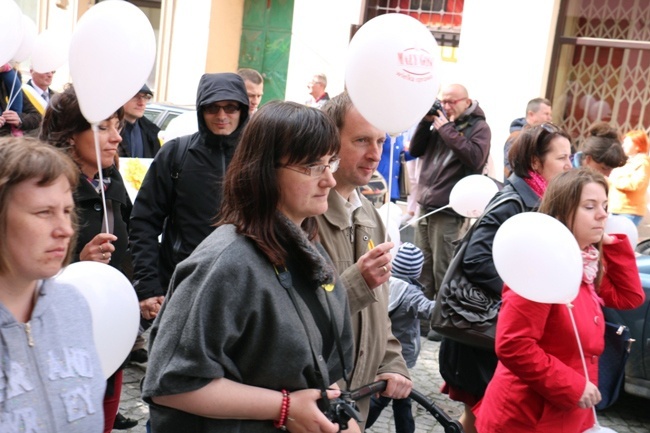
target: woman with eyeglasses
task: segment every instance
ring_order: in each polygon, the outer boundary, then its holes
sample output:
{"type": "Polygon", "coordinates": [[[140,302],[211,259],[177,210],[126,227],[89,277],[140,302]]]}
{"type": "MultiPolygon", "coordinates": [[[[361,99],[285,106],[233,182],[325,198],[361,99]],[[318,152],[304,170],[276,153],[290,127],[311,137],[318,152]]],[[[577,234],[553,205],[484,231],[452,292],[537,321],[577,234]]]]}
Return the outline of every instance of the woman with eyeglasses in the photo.
{"type": "MultiPolygon", "coordinates": [[[[510,149],[508,156],[513,170],[504,187],[490,202],[494,202],[504,195],[511,195],[513,199],[504,202],[490,211],[473,230],[462,264],[463,271],[468,280],[484,290],[492,297],[500,297],[503,286],[503,282],[496,271],[492,257],[492,245],[497,230],[507,219],[522,212],[535,211],[538,207],[549,182],[558,175],[571,169],[571,144],[569,134],[551,123],[545,123],[538,126],[522,130],[510,149]]],[[[466,433],[476,432],[474,424],[475,419],[471,409],[482,397],[497,365],[497,358],[494,351],[467,345],[444,337],[441,344],[439,355],[440,370],[445,382],[442,392],[447,392],[452,400],[459,401],[465,404],[464,412],[460,419],[466,433]]]]}
{"type": "MultiPolygon", "coordinates": [[[[215,231],[185,260],[176,267],[165,301],[152,329],[149,362],[143,386],[143,397],[150,405],[152,430],[158,433],[186,431],[200,432],[273,432],[278,430],[337,432],[340,426],[329,421],[321,410],[328,400],[340,394],[336,383],[352,366],[352,338],[346,292],[326,252],[317,241],[317,224],[314,216],[326,212],[328,193],[335,184],[332,174],[338,167],[339,138],[335,124],[321,111],[290,102],[272,102],[262,107],[247,125],[225,177],[223,202],[215,231]]],[[[359,431],[356,422],[350,421],[351,431],[359,431]]]]}
{"type": "Polygon", "coordinates": [[[570,307],[566,304],[539,303],[524,298],[505,285],[496,334],[496,350],[499,360],[496,370],[482,400],[474,409],[478,431],[482,433],[513,432],[585,432],[595,425],[593,408],[602,398],[597,386],[599,365],[598,360],[604,348],[605,323],[602,306],[620,309],[632,309],[642,304],[645,298],[635,260],[635,255],[626,236],[606,234],[604,230],[608,215],[607,204],[608,182],[602,174],[585,167],[560,174],[550,182],[538,211],[557,219],[571,231],[582,254],[582,276],[578,292],[570,307]],[[578,347],[577,336],[583,349],[578,347]]]}
{"type": "MultiPolygon", "coordinates": [[[[46,110],[41,129],[40,138],[54,146],[63,150],[71,157],[78,167],[79,182],[74,195],[79,218],[78,242],[71,261],[94,261],[110,265],[123,273],[130,264],[128,230],[129,219],[132,206],[121,175],[115,166],[115,162],[118,146],[121,141],[120,131],[123,118],[123,109],[119,108],[116,112],[98,124],[99,165],[102,169],[103,180],[100,181],[97,155],[95,148],[95,133],[81,111],[78,98],[72,85],[67,85],[63,92],[54,95],[46,110]],[[104,193],[106,208],[102,198],[102,188],[104,193]]],[[[108,380],[104,404],[105,433],[112,431],[119,405],[123,372],[119,368],[108,380]]]]}
{"type": "Polygon", "coordinates": [[[587,137],[583,141],[579,150],[573,157],[573,167],[587,166],[595,170],[608,177],[614,168],[621,167],[626,163],[627,157],[622,146],[622,139],[619,132],[609,124],[605,122],[597,122],[590,127],[587,137]]]}

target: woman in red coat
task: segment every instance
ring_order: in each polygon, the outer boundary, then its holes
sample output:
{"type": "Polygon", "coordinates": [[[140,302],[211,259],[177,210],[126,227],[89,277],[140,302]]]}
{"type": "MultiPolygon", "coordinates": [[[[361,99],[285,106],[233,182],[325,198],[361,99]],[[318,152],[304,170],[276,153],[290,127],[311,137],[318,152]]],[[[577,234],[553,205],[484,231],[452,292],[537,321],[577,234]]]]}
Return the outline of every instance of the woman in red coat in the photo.
{"type": "Polygon", "coordinates": [[[587,365],[589,378],[585,378],[583,367],[567,305],[537,303],[523,298],[506,286],[503,291],[503,301],[497,325],[496,350],[499,361],[495,374],[487,389],[484,397],[474,408],[478,433],[506,432],[510,433],[527,432],[580,433],[594,425],[593,406],[602,399],[597,387],[598,359],[604,348],[604,320],[601,305],[621,309],[635,308],[645,300],[638,273],[634,253],[625,235],[604,235],[607,212],[608,183],[603,176],[588,168],[581,168],[558,175],[548,186],[540,207],[540,211],[556,218],[572,231],[583,253],[583,278],[578,295],[573,302],[573,312],[587,365]]]}

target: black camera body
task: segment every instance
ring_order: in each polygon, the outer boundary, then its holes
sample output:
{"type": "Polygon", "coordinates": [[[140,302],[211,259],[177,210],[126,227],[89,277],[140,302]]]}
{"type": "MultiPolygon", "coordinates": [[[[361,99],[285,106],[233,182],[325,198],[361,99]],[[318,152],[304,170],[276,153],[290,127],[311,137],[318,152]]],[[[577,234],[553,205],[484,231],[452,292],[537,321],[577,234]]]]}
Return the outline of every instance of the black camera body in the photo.
{"type": "Polygon", "coordinates": [[[350,396],[350,392],[342,392],[340,397],[327,401],[327,408],[323,411],[327,418],[334,423],[336,423],[340,426],[340,430],[344,430],[348,429],[348,423],[350,419],[354,419],[359,423],[362,419],[361,415],[358,411],[354,400],[350,396]]]}
{"type": "Polygon", "coordinates": [[[438,116],[438,111],[441,111],[446,117],[446,114],[442,105],[441,101],[438,99],[436,99],[433,104],[429,111],[428,110],[427,115],[431,115],[438,116]]]}

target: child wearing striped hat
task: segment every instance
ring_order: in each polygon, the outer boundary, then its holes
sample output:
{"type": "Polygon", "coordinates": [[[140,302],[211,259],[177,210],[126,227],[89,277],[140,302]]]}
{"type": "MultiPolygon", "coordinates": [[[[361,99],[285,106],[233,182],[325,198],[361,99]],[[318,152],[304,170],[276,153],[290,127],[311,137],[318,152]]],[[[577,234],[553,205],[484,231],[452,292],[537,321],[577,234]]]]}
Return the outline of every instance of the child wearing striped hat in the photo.
{"type": "MultiPolygon", "coordinates": [[[[424,260],[421,250],[417,246],[407,242],[400,246],[392,262],[392,274],[389,281],[390,291],[388,311],[392,324],[392,333],[400,342],[402,346],[402,353],[408,368],[414,367],[420,351],[420,319],[430,320],[435,301],[427,299],[424,295],[422,287],[417,280],[421,273],[424,260]]],[[[371,398],[370,410],[366,423],[366,428],[370,428],[382,411],[392,400],[396,431],[398,433],[411,433],[415,431],[415,425],[412,415],[410,398],[393,400],[387,397],[380,396],[371,398]]]]}

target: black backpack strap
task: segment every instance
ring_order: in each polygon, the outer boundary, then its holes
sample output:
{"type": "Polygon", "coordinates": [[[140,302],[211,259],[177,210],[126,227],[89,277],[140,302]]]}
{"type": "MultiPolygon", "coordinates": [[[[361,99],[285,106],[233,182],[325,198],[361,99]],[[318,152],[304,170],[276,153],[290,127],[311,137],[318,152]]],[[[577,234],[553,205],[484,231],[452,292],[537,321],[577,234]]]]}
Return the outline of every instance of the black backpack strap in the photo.
{"type": "Polygon", "coordinates": [[[172,169],[170,174],[175,184],[182,171],[183,166],[187,156],[191,141],[191,135],[186,135],[178,138],[178,144],[174,150],[174,153],[172,159],[172,169]]]}
{"type": "Polygon", "coordinates": [[[175,204],[177,183],[180,176],[190,147],[192,135],[187,135],[178,138],[178,142],[173,150],[172,161],[172,167],[170,172],[170,176],[172,179],[172,192],[170,206],[172,214],[175,204]]]}

